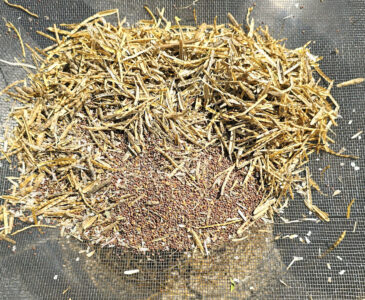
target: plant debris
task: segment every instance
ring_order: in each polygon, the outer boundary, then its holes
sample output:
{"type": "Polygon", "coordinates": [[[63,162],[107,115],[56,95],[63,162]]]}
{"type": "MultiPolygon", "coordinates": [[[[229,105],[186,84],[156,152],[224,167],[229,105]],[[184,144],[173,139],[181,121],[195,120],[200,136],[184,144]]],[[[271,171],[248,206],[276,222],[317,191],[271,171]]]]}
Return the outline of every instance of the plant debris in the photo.
{"type": "Polygon", "coordinates": [[[4,0],[5,1],[3,2],[9,6],[20,9],[21,10],[32,16],[36,18],[40,18],[39,17],[37,14],[30,11],[22,6],[17,4],[9,3],[8,0],[4,0]]]}
{"type": "Polygon", "coordinates": [[[355,139],[359,137],[363,132],[362,130],[358,132],[351,137],[351,139],[355,139]]]}
{"type": "Polygon", "coordinates": [[[321,258],[323,258],[329,253],[335,249],[342,241],[345,238],[347,230],[343,231],[339,238],[322,254],[318,257],[321,258]]]}
{"type": "Polygon", "coordinates": [[[338,89],[339,88],[348,86],[353,85],[359,84],[365,81],[365,78],[356,78],[354,79],[348,80],[348,81],[337,84],[338,89]]]}
{"type": "Polygon", "coordinates": [[[351,214],[351,208],[354,203],[356,199],[354,198],[353,198],[348,205],[347,208],[346,218],[349,219],[351,214]]]}
{"type": "Polygon", "coordinates": [[[292,265],[296,262],[299,261],[301,261],[305,258],[301,257],[293,256],[293,259],[287,267],[286,269],[289,270],[292,265]]]}
{"type": "MultiPolygon", "coordinates": [[[[16,215],[23,221],[33,222],[36,226],[42,218],[57,220],[63,233],[104,246],[122,246],[143,249],[185,248],[193,244],[204,254],[207,244],[231,238],[242,233],[263,216],[270,216],[296,191],[306,187],[305,205],[327,222],[329,216],[312,203],[311,188],[318,188],[305,165],[311,153],[323,151],[349,158],[330,149],[330,144],[335,141],[329,136],[338,116],[339,106],[330,93],[334,83],[319,68],[319,58],[311,54],[307,44],[297,49],[286,49],[283,40],[277,40],[270,36],[267,26],[255,28],[249,12],[245,31],[229,13],[228,18],[232,24],[184,26],[177,17],[175,26],[163,16],[164,10],[158,10],[158,19],[150,12],[153,20],[142,20],[132,27],[124,27],[125,19],[120,21],[117,9],[97,13],[78,24],[63,24],[47,28],[52,35],[38,32],[55,43],[43,50],[30,48],[36,72],[28,71],[28,77],[1,91],[21,103],[10,114],[17,124],[11,135],[8,129],[2,160],[17,156],[20,177],[10,179],[13,185],[10,195],[2,196],[10,207],[3,206],[4,225],[10,215],[16,215]],[[116,14],[119,19],[116,26],[106,21],[105,17],[116,14]],[[327,84],[326,88],[312,75],[316,71],[327,84]],[[243,216],[237,210],[246,209],[243,216]]],[[[5,228],[0,235],[11,233],[5,228]]]]}
{"type": "Polygon", "coordinates": [[[332,197],[334,197],[340,194],[341,194],[341,190],[335,190],[332,195],[332,197]]]}
{"type": "Polygon", "coordinates": [[[10,22],[6,22],[6,26],[10,29],[13,29],[17,36],[20,42],[21,47],[22,51],[22,54],[24,58],[26,57],[24,45],[22,40],[21,35],[18,29],[10,22]]]}

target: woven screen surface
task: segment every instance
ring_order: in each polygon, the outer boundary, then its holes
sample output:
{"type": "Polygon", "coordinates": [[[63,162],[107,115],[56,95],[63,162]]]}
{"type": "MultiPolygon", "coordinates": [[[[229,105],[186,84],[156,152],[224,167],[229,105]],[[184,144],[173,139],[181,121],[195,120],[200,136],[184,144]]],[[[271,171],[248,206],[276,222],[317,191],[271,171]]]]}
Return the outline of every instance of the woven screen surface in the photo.
{"type": "MultiPolygon", "coordinates": [[[[176,252],[137,255],[112,249],[96,249],[94,256],[88,257],[83,252],[88,246],[73,239],[60,238],[58,229],[44,229],[42,234],[34,228],[14,236],[16,248],[0,240],[0,299],[7,299],[185,299],[305,299],[365,299],[365,188],[364,173],[365,139],[350,139],[354,134],[365,129],[365,84],[339,89],[334,88],[332,93],[341,106],[339,124],[334,130],[336,134],[335,151],[345,147],[349,153],[360,156],[359,160],[344,159],[328,155],[313,156],[309,165],[315,179],[321,187],[324,194],[313,193],[313,202],[330,214],[331,222],[299,221],[304,217],[315,219],[308,212],[299,196],[290,203],[281,218],[277,217],[275,224],[256,228],[248,239],[239,243],[227,245],[215,251],[206,259],[194,259],[182,253],[176,252]],[[340,235],[345,229],[348,233],[340,246],[323,259],[318,259],[319,251],[325,251],[340,235]],[[356,197],[350,219],[346,219],[347,204],[356,197]],[[294,239],[274,239],[275,235],[299,235],[294,239]],[[124,270],[139,269],[139,274],[125,275],[124,270]],[[294,256],[304,258],[287,269],[294,256]],[[341,194],[335,197],[331,196],[335,190],[342,190],[341,194]],[[321,171],[327,166],[331,167],[321,177],[321,171]],[[359,167],[354,170],[353,162],[359,167]],[[236,282],[233,287],[231,280],[236,282]]],[[[111,1],[35,0],[15,2],[40,15],[38,20],[0,1],[0,16],[11,22],[19,29],[25,42],[40,48],[48,46],[49,42],[35,32],[55,24],[80,22],[100,10],[117,8],[130,24],[149,17],[143,7],[146,3],[154,12],[156,7],[165,7],[167,19],[174,20],[174,16],[179,16],[184,24],[194,24],[193,7],[197,10],[198,22],[212,23],[216,15],[219,23],[225,23],[229,11],[243,24],[248,8],[255,5],[252,15],[258,25],[268,25],[273,36],[277,38],[287,37],[286,46],[290,48],[300,47],[310,40],[312,53],[323,57],[321,68],[331,78],[339,82],[358,77],[365,77],[365,4],[363,0],[317,0],[295,1],[288,0],[248,1],[223,1],[213,0],[163,1],[115,0],[111,1]]],[[[0,58],[9,61],[22,57],[18,39],[9,32],[1,18],[0,27],[0,58]]],[[[0,63],[0,90],[11,82],[24,78],[24,70],[0,63]]],[[[4,194],[9,187],[5,176],[16,176],[17,172],[2,161],[0,167],[0,189],[4,194]]],[[[0,122],[4,122],[12,104],[2,101],[0,107],[0,122]]]]}

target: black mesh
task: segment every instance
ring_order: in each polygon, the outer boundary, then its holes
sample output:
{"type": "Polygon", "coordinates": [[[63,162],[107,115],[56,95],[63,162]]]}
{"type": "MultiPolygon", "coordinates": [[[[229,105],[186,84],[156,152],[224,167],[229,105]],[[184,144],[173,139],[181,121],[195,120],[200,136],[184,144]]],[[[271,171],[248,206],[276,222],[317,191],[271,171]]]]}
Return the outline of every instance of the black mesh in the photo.
{"type": "MultiPolygon", "coordinates": [[[[73,239],[60,238],[58,230],[43,229],[43,235],[36,229],[31,229],[15,236],[16,249],[4,241],[0,241],[0,299],[120,299],[166,298],[211,299],[264,299],[268,298],[317,299],[360,299],[365,297],[365,228],[364,139],[350,139],[354,134],[365,129],[365,84],[356,86],[333,90],[333,94],[341,106],[339,127],[335,128],[336,140],[335,151],[345,147],[350,153],[361,156],[355,163],[359,170],[350,165],[353,160],[326,155],[312,156],[310,167],[314,177],[328,196],[313,193],[313,202],[331,215],[331,223],[317,223],[309,221],[287,223],[283,220],[296,221],[306,217],[311,218],[300,197],[291,202],[283,215],[284,219],[277,217],[275,225],[257,229],[250,239],[234,245],[228,245],[213,253],[209,259],[195,260],[177,252],[148,255],[136,255],[111,249],[96,249],[96,254],[89,258],[82,251],[88,246],[73,239]],[[319,249],[323,252],[336,240],[345,229],[347,234],[340,247],[322,259],[318,259],[319,249]],[[346,219],[346,208],[352,198],[356,198],[350,219],[346,219]],[[283,236],[297,234],[298,238],[273,240],[279,233],[283,236]],[[124,270],[140,269],[137,275],[124,275],[124,270]],[[294,256],[304,257],[286,270],[294,256]],[[239,279],[232,292],[230,280],[239,279]],[[319,171],[329,165],[329,169],[322,177],[319,171]],[[332,197],[333,192],[338,189],[342,191],[340,195],[332,197]]],[[[252,15],[257,24],[267,24],[276,38],[287,37],[286,45],[292,48],[299,47],[311,39],[311,52],[324,58],[320,66],[328,76],[339,82],[358,77],[365,77],[365,40],[364,36],[365,20],[365,5],[363,0],[309,0],[305,1],[272,0],[257,2],[252,15]]],[[[190,0],[186,1],[118,1],[39,0],[29,1],[16,1],[41,16],[36,19],[0,1],[0,16],[12,22],[20,31],[25,42],[38,47],[45,47],[50,43],[35,32],[54,24],[79,22],[100,10],[119,8],[121,16],[125,16],[130,24],[148,16],[142,6],[148,4],[151,9],[166,7],[166,18],[172,19],[177,15],[186,23],[194,23],[192,8],[196,8],[199,22],[212,23],[216,14],[219,22],[227,22],[226,15],[229,11],[243,24],[248,7],[253,6],[255,1],[190,0]]],[[[5,23],[0,24],[0,58],[11,61],[22,56],[18,40],[12,32],[8,33],[5,23]]],[[[25,75],[21,68],[16,68],[0,63],[0,89],[25,75]]],[[[5,163],[1,162],[0,190],[4,194],[9,186],[5,177],[18,174],[5,163]]],[[[11,106],[11,102],[2,102],[0,120],[4,122],[11,106]]]]}

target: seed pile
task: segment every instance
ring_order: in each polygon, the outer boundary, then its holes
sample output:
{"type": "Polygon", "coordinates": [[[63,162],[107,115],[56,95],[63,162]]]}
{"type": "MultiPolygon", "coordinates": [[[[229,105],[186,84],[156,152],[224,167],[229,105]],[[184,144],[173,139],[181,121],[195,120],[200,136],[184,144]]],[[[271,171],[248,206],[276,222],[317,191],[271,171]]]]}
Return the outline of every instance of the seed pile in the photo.
{"type": "MultiPolygon", "coordinates": [[[[152,14],[152,20],[142,20],[132,28],[123,26],[125,19],[114,26],[103,18],[113,14],[119,15],[117,9],[99,13],[78,24],[61,24],[62,29],[55,26],[47,29],[54,35],[43,34],[55,43],[44,50],[27,48],[31,51],[36,71],[2,91],[23,104],[12,111],[11,116],[18,124],[6,138],[3,160],[17,155],[21,177],[15,179],[11,195],[3,196],[6,201],[2,211],[9,216],[7,204],[23,218],[37,223],[39,217],[47,216],[59,219],[63,231],[80,238],[103,244],[118,243],[103,232],[119,232],[131,247],[153,247],[153,240],[159,238],[167,244],[165,240],[173,233],[181,236],[174,241],[183,242],[180,231],[156,231],[148,241],[131,235],[140,234],[150,221],[153,230],[166,218],[176,218],[165,222],[174,226],[183,223],[198,247],[202,247],[199,228],[208,220],[200,220],[198,215],[206,206],[199,194],[202,188],[197,164],[192,158],[211,154],[215,165],[207,171],[209,186],[219,183],[218,193],[213,187],[208,198],[216,194],[214,220],[221,223],[226,218],[237,218],[239,194],[229,199],[229,193],[235,192],[235,184],[244,194],[252,182],[252,175],[257,175],[261,197],[250,202],[259,207],[240,219],[239,235],[250,224],[276,208],[304,182],[309,189],[306,205],[326,221],[329,216],[311,203],[310,186],[318,187],[303,166],[311,153],[322,150],[333,153],[328,144],[335,142],[328,136],[331,126],[336,124],[339,107],[330,93],[333,83],[319,68],[318,59],[309,52],[308,45],[292,50],[285,47],[282,40],[277,40],[269,35],[268,28],[254,27],[254,21],[247,15],[247,30],[243,29],[229,13],[228,17],[232,24],[183,26],[177,17],[174,26],[158,9],[158,19],[152,14]],[[144,184],[152,184],[156,173],[156,180],[166,180],[158,177],[157,160],[149,159],[157,156],[170,166],[163,171],[171,180],[168,184],[190,189],[181,199],[172,195],[171,207],[175,212],[170,215],[168,198],[157,199],[157,194],[144,194],[144,184]],[[143,164],[143,170],[151,172],[149,182],[138,182],[138,170],[143,164]],[[176,211],[184,208],[184,198],[187,206],[191,205],[191,219],[182,213],[177,219],[176,211]],[[329,84],[324,88],[313,76],[314,71],[329,84]],[[128,181],[128,171],[134,174],[130,180],[137,183],[133,189],[128,181]],[[218,164],[217,153],[221,153],[222,166],[218,164]],[[133,219],[138,223],[125,225],[133,219]],[[150,219],[144,218],[147,209],[150,219]],[[105,191],[116,191],[114,196],[105,191]],[[154,210],[153,205],[161,206],[154,210]]],[[[208,160],[202,159],[200,163],[204,165],[208,160]]]]}
{"type": "MultiPolygon", "coordinates": [[[[246,173],[242,171],[233,172],[226,185],[227,192],[221,196],[220,187],[224,178],[217,176],[231,165],[229,159],[222,156],[220,150],[215,147],[190,156],[190,161],[185,163],[185,168],[191,171],[198,179],[192,182],[180,171],[171,177],[171,163],[155,148],[161,146],[161,142],[147,138],[145,151],[135,158],[124,161],[122,156],[114,155],[113,160],[119,171],[102,175],[102,182],[108,182],[108,186],[93,194],[93,197],[99,199],[98,203],[92,204],[100,210],[108,203],[107,216],[93,216],[83,221],[84,231],[76,237],[82,240],[87,240],[97,244],[102,242],[101,246],[107,245],[120,246],[137,249],[162,250],[174,249],[178,250],[189,249],[196,243],[187,233],[191,230],[199,234],[199,240],[208,247],[236,237],[236,232],[243,218],[238,213],[239,209],[245,218],[249,219],[255,207],[259,204],[261,197],[257,191],[257,185],[252,178],[243,188],[246,173]]],[[[67,233],[75,235],[77,231],[69,231],[79,222],[74,217],[66,226],[67,233]]],[[[172,147],[167,152],[171,156],[178,151],[172,147]]],[[[51,211],[46,215],[52,215],[51,211]]]]}

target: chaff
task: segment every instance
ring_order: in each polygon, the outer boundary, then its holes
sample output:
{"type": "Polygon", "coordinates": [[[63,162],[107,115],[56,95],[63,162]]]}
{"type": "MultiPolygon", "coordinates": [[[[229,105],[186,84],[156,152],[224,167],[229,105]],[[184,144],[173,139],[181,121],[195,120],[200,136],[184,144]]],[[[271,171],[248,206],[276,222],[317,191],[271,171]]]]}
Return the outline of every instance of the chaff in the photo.
{"type": "Polygon", "coordinates": [[[20,5],[15,4],[11,3],[8,2],[8,0],[4,0],[4,3],[12,7],[17,8],[25,12],[34,17],[39,18],[39,16],[35,13],[32,12],[20,5]]]}
{"type": "MultiPolygon", "coordinates": [[[[230,13],[228,17],[232,24],[185,26],[177,19],[176,27],[165,19],[162,12],[156,17],[148,10],[153,20],[142,20],[132,27],[125,27],[119,19],[115,26],[107,22],[104,17],[120,13],[115,9],[98,13],[77,24],[61,24],[65,29],[54,26],[48,29],[51,33],[40,33],[56,44],[41,50],[31,50],[36,65],[5,63],[36,69],[36,73],[30,73],[26,80],[14,83],[1,91],[22,103],[11,114],[17,124],[12,137],[7,138],[8,149],[3,151],[3,158],[9,159],[16,155],[24,172],[14,186],[9,205],[19,204],[21,211],[34,211],[34,215],[57,216],[61,226],[75,229],[78,239],[84,232],[100,226],[116,230],[122,221],[113,219],[110,215],[116,205],[101,197],[111,183],[106,175],[119,171],[116,166],[114,154],[120,152],[121,139],[128,142],[123,161],[143,154],[148,135],[163,141],[163,146],[156,144],[156,150],[170,162],[168,173],[171,177],[186,177],[191,187],[204,176],[198,165],[195,174],[185,166],[196,155],[209,147],[219,147],[231,161],[221,185],[220,196],[228,192],[227,183],[236,170],[244,172],[243,189],[255,173],[259,175],[263,199],[250,218],[239,229],[239,235],[267,213],[271,214],[281,203],[305,182],[307,187],[305,204],[323,220],[329,221],[328,215],[312,203],[311,186],[320,189],[310,177],[309,168],[303,178],[300,174],[311,153],[322,151],[346,157],[351,156],[333,151],[329,145],[335,141],[330,137],[332,125],[336,126],[339,106],[330,93],[333,83],[319,68],[319,59],[311,54],[307,44],[294,50],[286,48],[281,41],[270,36],[266,27],[254,28],[254,21],[247,15],[247,33],[230,13]],[[52,198],[33,196],[42,186],[47,190],[53,185],[69,194],[52,198]],[[329,83],[328,87],[320,86],[314,78],[316,72],[329,83]],[[171,156],[171,143],[180,148],[171,156]]],[[[203,246],[196,233],[190,229],[196,243],[203,254],[203,246]]],[[[120,203],[128,200],[119,198],[120,203]]]]}
{"type": "Polygon", "coordinates": [[[357,78],[353,79],[337,84],[338,89],[339,88],[348,86],[353,85],[359,84],[365,81],[365,78],[357,78]]]}
{"type": "Polygon", "coordinates": [[[19,40],[21,47],[23,56],[25,59],[26,55],[24,45],[21,35],[18,29],[10,22],[6,22],[6,26],[9,28],[13,29],[17,36],[19,40]]]}

